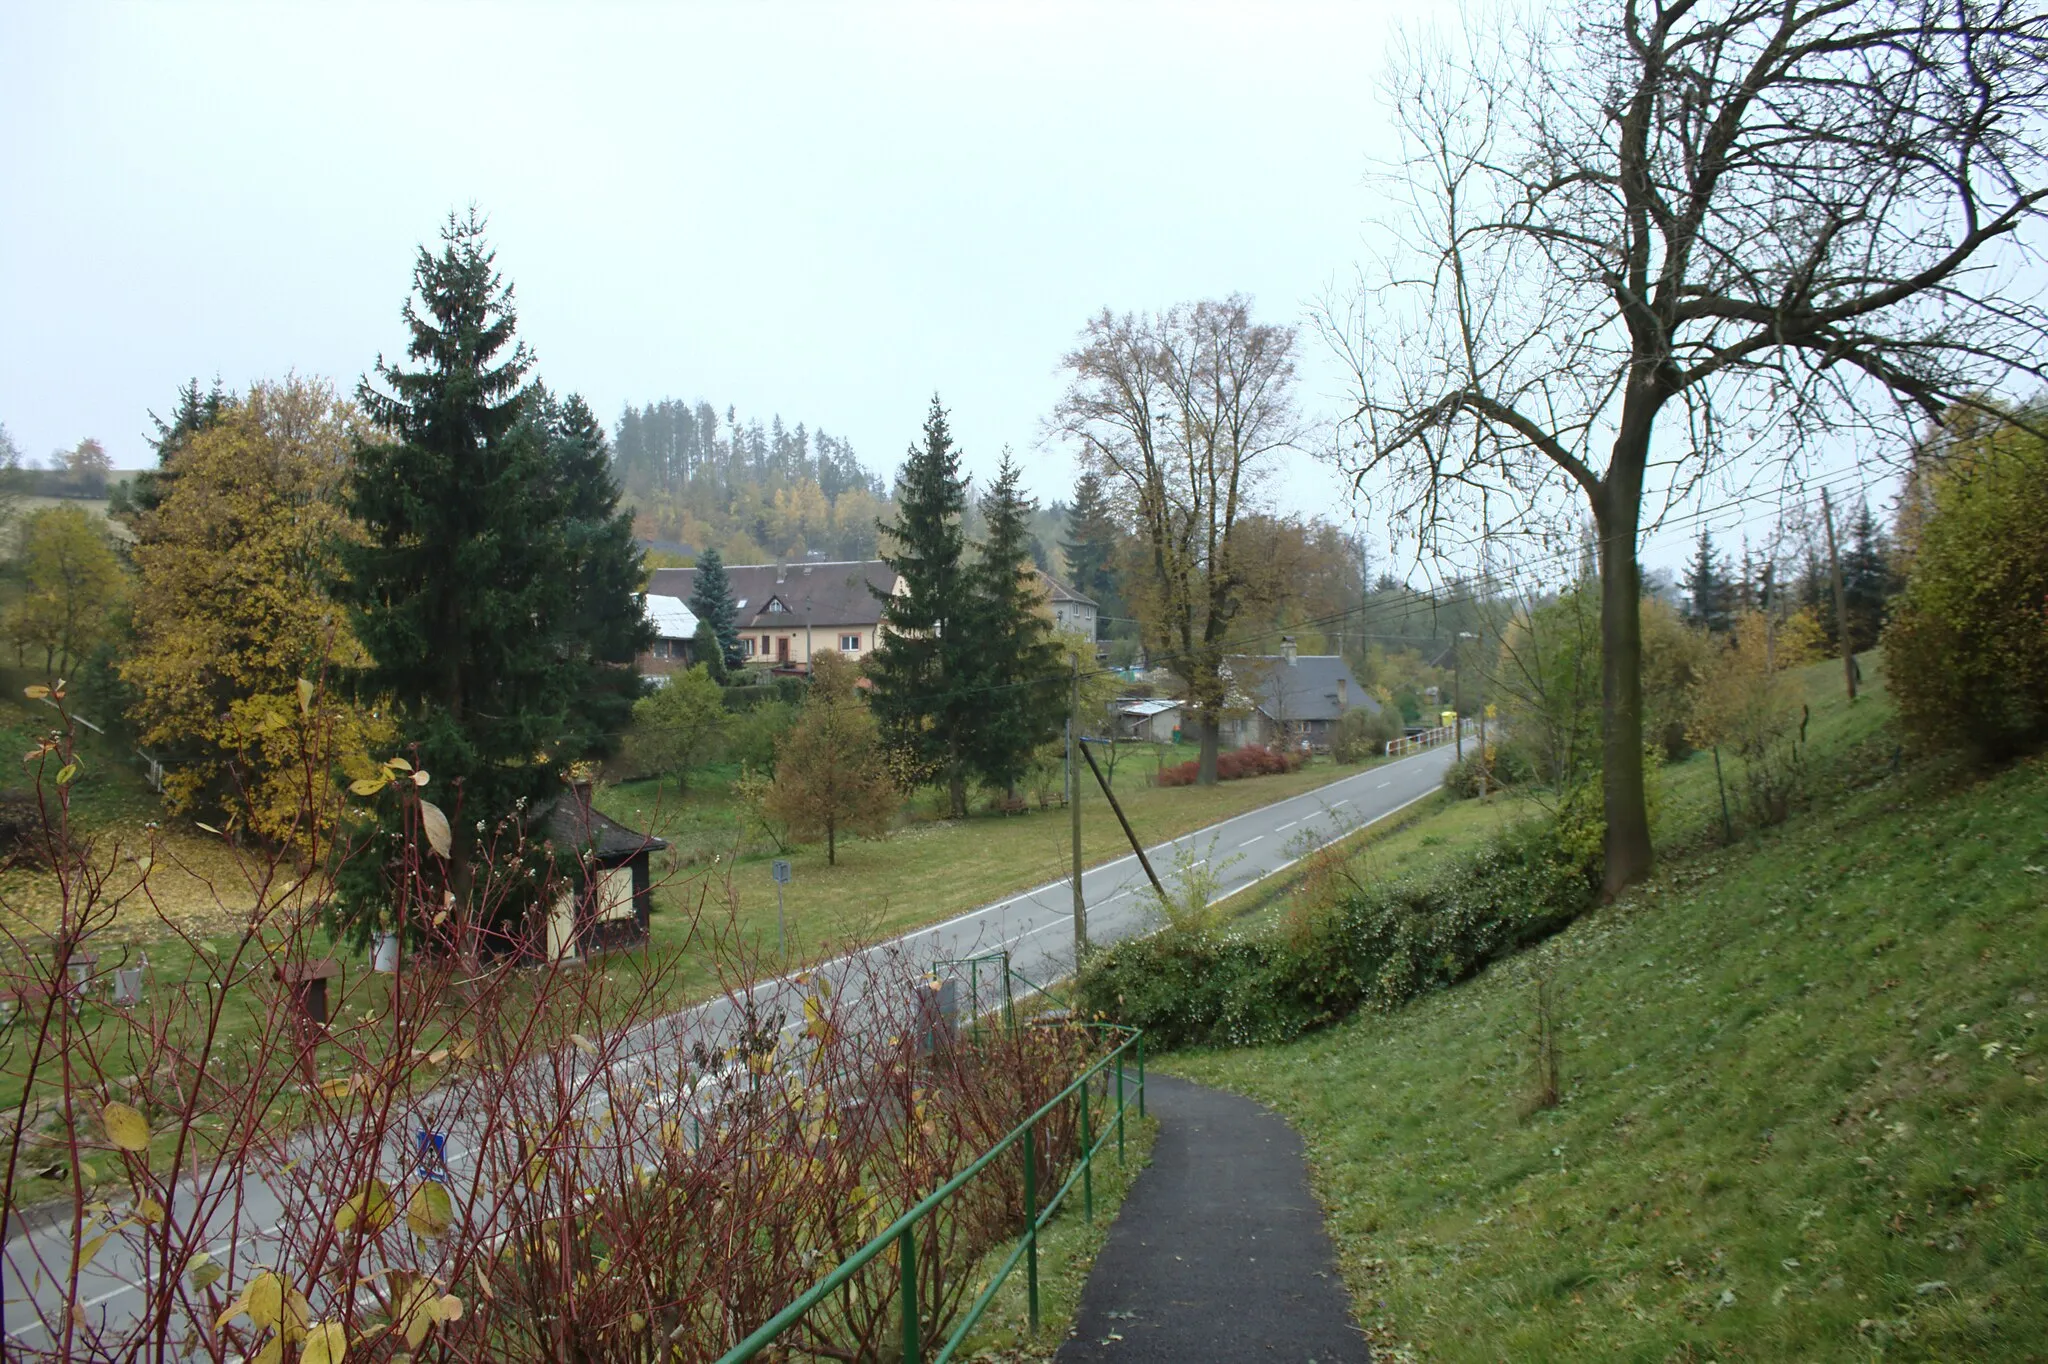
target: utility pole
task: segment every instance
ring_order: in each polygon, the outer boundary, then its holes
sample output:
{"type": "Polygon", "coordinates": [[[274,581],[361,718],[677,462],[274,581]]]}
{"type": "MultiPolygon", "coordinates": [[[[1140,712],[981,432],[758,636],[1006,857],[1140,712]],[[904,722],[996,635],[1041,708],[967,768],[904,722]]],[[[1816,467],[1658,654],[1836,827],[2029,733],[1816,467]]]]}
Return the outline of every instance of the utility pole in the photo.
{"type": "Polygon", "coordinates": [[[1857,699],[1857,681],[1854,651],[1846,609],[1846,591],[1839,559],[1836,535],[1828,492],[1823,486],[1822,495],[1824,518],[1836,614],[1836,621],[1843,661],[1845,681],[1848,699],[1852,702],[1857,699]]]}
{"type": "Polygon", "coordinates": [[[1452,651],[1454,667],[1453,721],[1457,760],[1462,761],[1462,686],[1461,679],[1462,641],[1468,638],[1477,639],[1478,635],[1472,632],[1458,631],[1454,636],[1452,651]]]}
{"type": "Polygon", "coordinates": [[[1071,672],[1070,712],[1066,730],[1066,793],[1070,816],[1070,835],[1072,866],[1072,908],[1077,972],[1088,951],[1087,917],[1083,888],[1083,866],[1081,824],[1075,757],[1080,717],[1079,669],[1078,654],[1070,654],[1071,672]]]}

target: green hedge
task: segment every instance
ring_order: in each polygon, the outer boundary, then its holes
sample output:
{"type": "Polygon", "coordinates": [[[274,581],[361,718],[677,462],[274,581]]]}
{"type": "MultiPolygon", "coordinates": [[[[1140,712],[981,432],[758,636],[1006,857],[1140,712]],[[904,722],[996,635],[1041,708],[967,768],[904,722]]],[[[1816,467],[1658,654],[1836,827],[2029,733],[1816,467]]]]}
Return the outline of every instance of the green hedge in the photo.
{"type": "Polygon", "coordinates": [[[1267,1044],[1328,1025],[1362,1008],[1387,1009],[1467,977],[1485,965],[1560,930],[1596,902],[1600,868],[1566,850],[1549,821],[1532,821],[1496,836],[1486,847],[1432,875],[1354,890],[1305,930],[1276,928],[1256,932],[1172,929],[1114,946],[1095,958],[1080,980],[1078,1001],[1083,1012],[1138,1026],[1159,1046],[1267,1044]]]}

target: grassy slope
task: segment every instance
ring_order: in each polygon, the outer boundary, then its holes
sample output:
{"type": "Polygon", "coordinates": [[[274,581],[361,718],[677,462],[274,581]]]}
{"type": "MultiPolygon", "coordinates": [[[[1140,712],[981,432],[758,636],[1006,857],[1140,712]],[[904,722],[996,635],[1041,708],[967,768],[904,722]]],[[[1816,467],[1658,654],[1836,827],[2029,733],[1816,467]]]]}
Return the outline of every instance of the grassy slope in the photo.
{"type": "MultiPolygon", "coordinates": [[[[1814,671],[1815,745],[1841,778],[1788,826],[1726,849],[1669,858],[1652,883],[1536,950],[1392,1016],[1370,1016],[1285,1048],[1174,1058],[1174,1069],[1272,1101],[1303,1127],[1352,1291],[1376,1337],[1437,1358],[1807,1359],[2048,1357],[2048,1068],[2036,1040],[2048,1006],[2048,763],[2031,762],[1972,785],[1927,768],[1891,775],[1881,697],[1849,709],[1833,697],[1839,671],[1814,671]],[[1537,979],[1553,981],[1566,1092],[1559,1108],[1529,1112],[1537,979]]],[[[1696,761],[1671,772],[1666,820],[1696,829],[1714,807],[1711,765],[1696,761]]]]}

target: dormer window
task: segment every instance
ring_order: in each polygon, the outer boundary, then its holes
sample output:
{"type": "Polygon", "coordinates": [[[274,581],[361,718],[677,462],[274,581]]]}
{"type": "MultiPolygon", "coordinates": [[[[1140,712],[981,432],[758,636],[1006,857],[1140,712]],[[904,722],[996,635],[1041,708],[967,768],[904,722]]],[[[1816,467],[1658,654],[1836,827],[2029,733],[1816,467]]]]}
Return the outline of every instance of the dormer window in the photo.
{"type": "Polygon", "coordinates": [[[781,613],[787,610],[783,602],[778,598],[772,598],[767,605],[766,610],[769,613],[781,613]]]}

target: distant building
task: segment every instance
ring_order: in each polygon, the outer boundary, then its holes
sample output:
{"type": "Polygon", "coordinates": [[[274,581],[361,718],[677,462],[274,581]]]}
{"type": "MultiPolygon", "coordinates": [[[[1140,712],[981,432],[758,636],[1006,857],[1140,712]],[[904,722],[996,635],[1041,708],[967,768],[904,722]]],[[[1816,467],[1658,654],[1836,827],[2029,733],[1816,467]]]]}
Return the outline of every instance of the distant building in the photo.
{"type": "Polygon", "coordinates": [[[1293,638],[1284,638],[1280,655],[1232,655],[1224,661],[1241,714],[1224,722],[1224,739],[1227,744],[1261,743],[1276,747],[1306,740],[1318,750],[1329,747],[1335,722],[1353,708],[1377,713],[1382,705],[1359,684],[1341,655],[1298,655],[1293,638]]]}
{"type": "MultiPolygon", "coordinates": [[[[735,605],[742,661],[786,672],[808,673],[813,651],[835,650],[856,658],[875,648],[881,617],[881,602],[874,593],[894,594],[899,576],[881,560],[752,565],[729,565],[725,567],[735,605]]],[[[688,600],[694,588],[695,568],[661,568],[651,573],[648,592],[688,600]]]]}
{"type": "Polygon", "coordinates": [[[593,808],[589,783],[576,783],[552,799],[528,808],[526,821],[533,834],[552,844],[558,854],[575,858],[576,869],[551,911],[547,926],[546,957],[554,959],[640,945],[648,940],[652,907],[650,856],[668,846],[663,839],[626,828],[593,808]]]}
{"type": "Polygon", "coordinates": [[[1116,717],[1117,737],[1150,742],[1171,743],[1180,731],[1183,723],[1183,703],[1179,700],[1160,698],[1125,698],[1117,701],[1112,708],[1116,717]]]}
{"type": "MultiPolygon", "coordinates": [[[[734,601],[743,663],[766,666],[779,672],[808,673],[813,652],[831,649],[855,659],[874,649],[883,628],[880,593],[891,596],[902,590],[900,577],[885,561],[878,560],[724,566],[734,601]]],[[[1078,632],[1093,641],[1097,633],[1098,605],[1042,572],[1035,573],[1043,593],[1041,607],[1057,629],[1078,632]]],[[[661,568],[651,572],[648,590],[650,617],[657,597],[673,600],[687,613],[696,573],[695,568],[661,568]]]]}
{"type": "Polygon", "coordinates": [[[638,670],[643,677],[663,678],[673,672],[690,667],[695,661],[694,637],[698,627],[698,619],[682,598],[651,592],[644,597],[645,614],[655,630],[656,638],[648,650],[638,659],[638,670]]]}
{"type": "Polygon", "coordinates": [[[1099,606],[1095,601],[1075,591],[1041,570],[1036,573],[1046,591],[1046,598],[1056,630],[1077,633],[1091,641],[1098,639],[1099,606]]]}

